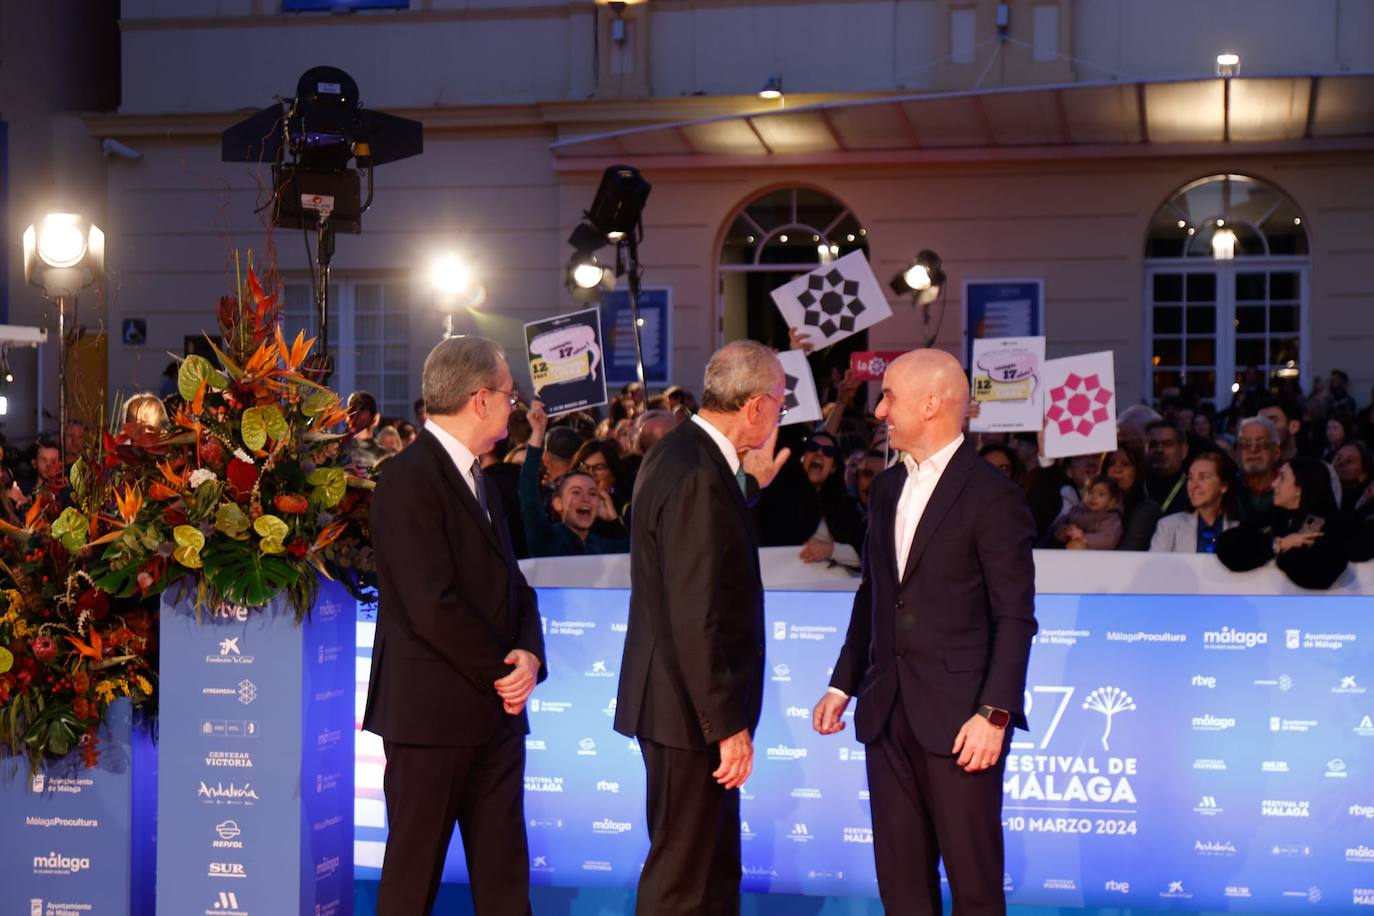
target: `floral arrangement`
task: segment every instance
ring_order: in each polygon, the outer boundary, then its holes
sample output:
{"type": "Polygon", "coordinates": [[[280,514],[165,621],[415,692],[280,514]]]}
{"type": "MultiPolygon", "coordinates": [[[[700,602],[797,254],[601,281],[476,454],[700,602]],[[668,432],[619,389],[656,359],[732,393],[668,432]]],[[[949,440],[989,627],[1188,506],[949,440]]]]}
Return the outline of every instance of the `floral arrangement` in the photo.
{"type": "Polygon", "coordinates": [[[182,360],[176,381],[182,401],[165,431],[132,424],[107,432],[70,469],[71,504],[59,512],[51,496],[35,501],[22,528],[4,526],[0,554],[0,698],[0,753],[27,752],[34,766],[43,755],[62,755],[81,742],[93,765],[95,731],[113,699],[127,695],[138,708],[153,697],[156,597],[171,587],[194,597],[197,610],[226,604],[255,609],[284,594],[300,622],[313,606],[320,574],[340,580],[358,595],[371,581],[371,555],[367,516],[373,482],[339,465],[336,457],[342,436],[332,431],[347,418],[337,395],[311,377],[311,341],[300,334],[288,344],[279,325],[278,293],[266,291],[249,261],[246,277],[237,278],[235,295],[221,298],[216,312],[222,344],[211,343],[219,366],[196,354],[182,360]]]}
{"type": "Polygon", "coordinates": [[[132,602],[114,602],[80,567],[80,558],[70,553],[54,535],[45,517],[53,513],[55,498],[41,493],[30,508],[23,529],[4,525],[4,560],[0,560],[0,733],[0,754],[26,754],[33,770],[44,756],[60,757],[79,747],[84,764],[95,767],[99,757],[97,730],[110,704],[122,696],[149,712],[155,688],[156,614],[132,602]]]}

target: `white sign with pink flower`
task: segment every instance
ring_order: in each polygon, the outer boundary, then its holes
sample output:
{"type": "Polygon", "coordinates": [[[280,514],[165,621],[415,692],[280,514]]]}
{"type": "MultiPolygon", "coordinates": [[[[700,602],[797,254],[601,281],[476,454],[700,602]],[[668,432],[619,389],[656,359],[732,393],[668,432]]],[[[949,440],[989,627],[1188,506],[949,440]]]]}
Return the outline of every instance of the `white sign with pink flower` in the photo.
{"type": "Polygon", "coordinates": [[[1117,410],[1113,352],[1105,351],[1044,361],[1044,455],[1050,459],[1113,451],[1117,446],[1116,424],[1117,410]]]}

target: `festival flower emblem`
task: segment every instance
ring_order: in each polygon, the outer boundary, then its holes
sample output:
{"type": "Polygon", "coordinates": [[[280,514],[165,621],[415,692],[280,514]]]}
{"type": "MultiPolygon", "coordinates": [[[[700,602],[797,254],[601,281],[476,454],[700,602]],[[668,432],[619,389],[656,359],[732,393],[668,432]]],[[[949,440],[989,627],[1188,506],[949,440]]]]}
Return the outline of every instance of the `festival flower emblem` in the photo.
{"type": "Polygon", "coordinates": [[[1085,436],[1090,435],[1097,425],[1108,422],[1110,415],[1106,405],[1112,400],[1113,392],[1102,385],[1097,375],[1080,376],[1076,373],[1069,373],[1063,385],[1053,388],[1049,393],[1051,404],[1045,415],[1047,420],[1056,424],[1061,435],[1076,433],[1085,436]]]}

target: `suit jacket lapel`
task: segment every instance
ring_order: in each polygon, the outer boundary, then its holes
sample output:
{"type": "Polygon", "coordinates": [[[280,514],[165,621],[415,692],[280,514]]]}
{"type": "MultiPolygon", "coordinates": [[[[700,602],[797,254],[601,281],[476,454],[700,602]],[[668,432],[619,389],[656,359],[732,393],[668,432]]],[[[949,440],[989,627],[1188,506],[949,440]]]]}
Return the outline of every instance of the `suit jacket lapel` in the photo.
{"type": "MultiPolygon", "coordinates": [[[[473,518],[477,525],[494,549],[505,559],[505,553],[493,523],[483,511],[473,492],[460,475],[451,457],[437,438],[426,430],[421,432],[417,441],[426,443],[430,449],[431,457],[439,463],[442,475],[458,500],[473,518]]],[[[494,507],[500,504],[491,500],[489,491],[489,504],[494,507]]]]}
{"type": "Polygon", "coordinates": [[[954,505],[967,482],[967,474],[972,466],[973,451],[971,441],[967,439],[951,457],[949,464],[944,470],[923,512],[909,550],[906,565],[901,577],[901,583],[905,583],[914,570],[922,553],[934,537],[942,519],[954,505]]]}
{"type": "Polygon", "coordinates": [[[697,438],[699,443],[715,466],[727,488],[733,495],[733,501],[741,515],[748,515],[748,506],[736,475],[730,471],[730,467],[715,440],[691,418],[683,422],[697,438]]]}

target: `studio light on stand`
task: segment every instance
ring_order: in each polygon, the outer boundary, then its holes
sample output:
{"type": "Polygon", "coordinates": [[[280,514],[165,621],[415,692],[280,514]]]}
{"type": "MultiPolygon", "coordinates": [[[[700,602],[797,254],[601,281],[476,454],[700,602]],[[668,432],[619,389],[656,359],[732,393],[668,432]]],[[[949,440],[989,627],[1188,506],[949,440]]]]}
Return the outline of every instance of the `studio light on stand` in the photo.
{"type": "Polygon", "coordinates": [[[922,314],[924,347],[931,347],[935,342],[944,313],[944,293],[946,281],[940,256],[932,250],[926,249],[919,252],[914,261],[894,275],[889,286],[899,296],[911,295],[913,306],[921,308],[922,314]],[[933,332],[930,326],[930,306],[938,299],[941,303],[941,313],[933,332]]]}
{"type": "Polygon", "coordinates": [[[74,327],[78,293],[86,287],[103,282],[105,274],[105,239],[103,231],[79,214],[66,212],[53,212],[23,232],[24,277],[27,282],[42,289],[45,297],[56,301],[58,310],[59,364],[59,434],[62,462],[66,465],[65,431],[68,420],[67,390],[68,368],[67,312],[69,303],[74,327]]]}
{"type": "Polygon", "coordinates": [[[445,317],[444,338],[454,337],[454,317],[456,312],[478,308],[487,298],[487,289],[475,281],[471,268],[465,260],[452,252],[436,258],[431,264],[428,273],[429,284],[436,295],[437,308],[445,317]]]}
{"type": "MultiPolygon", "coordinates": [[[[358,85],[347,73],[335,67],[321,66],[306,71],[298,82],[295,97],[266,108],[222,133],[222,161],[271,162],[272,172],[271,222],[274,226],[316,231],[312,275],[320,340],[328,347],[328,290],[336,232],[361,233],[361,217],[374,200],[374,167],[420,154],[424,148],[421,122],[361,108],[358,85]],[[360,187],[365,177],[367,189],[365,198],[360,187]]],[[[310,366],[310,374],[323,383],[332,373],[332,357],[325,353],[310,366]]]]}
{"type": "Polygon", "coordinates": [[[625,275],[627,279],[636,357],[637,377],[642,386],[645,377],[640,334],[642,323],[639,314],[642,271],[637,248],[643,237],[642,212],[652,187],[634,167],[615,164],[604,172],[591,206],[584,214],[584,220],[574,230],[568,241],[575,251],[567,267],[565,283],[577,302],[599,301],[602,290],[613,290],[617,276],[625,275]],[[608,244],[616,247],[615,269],[601,265],[595,256],[596,251],[608,244]]]}

